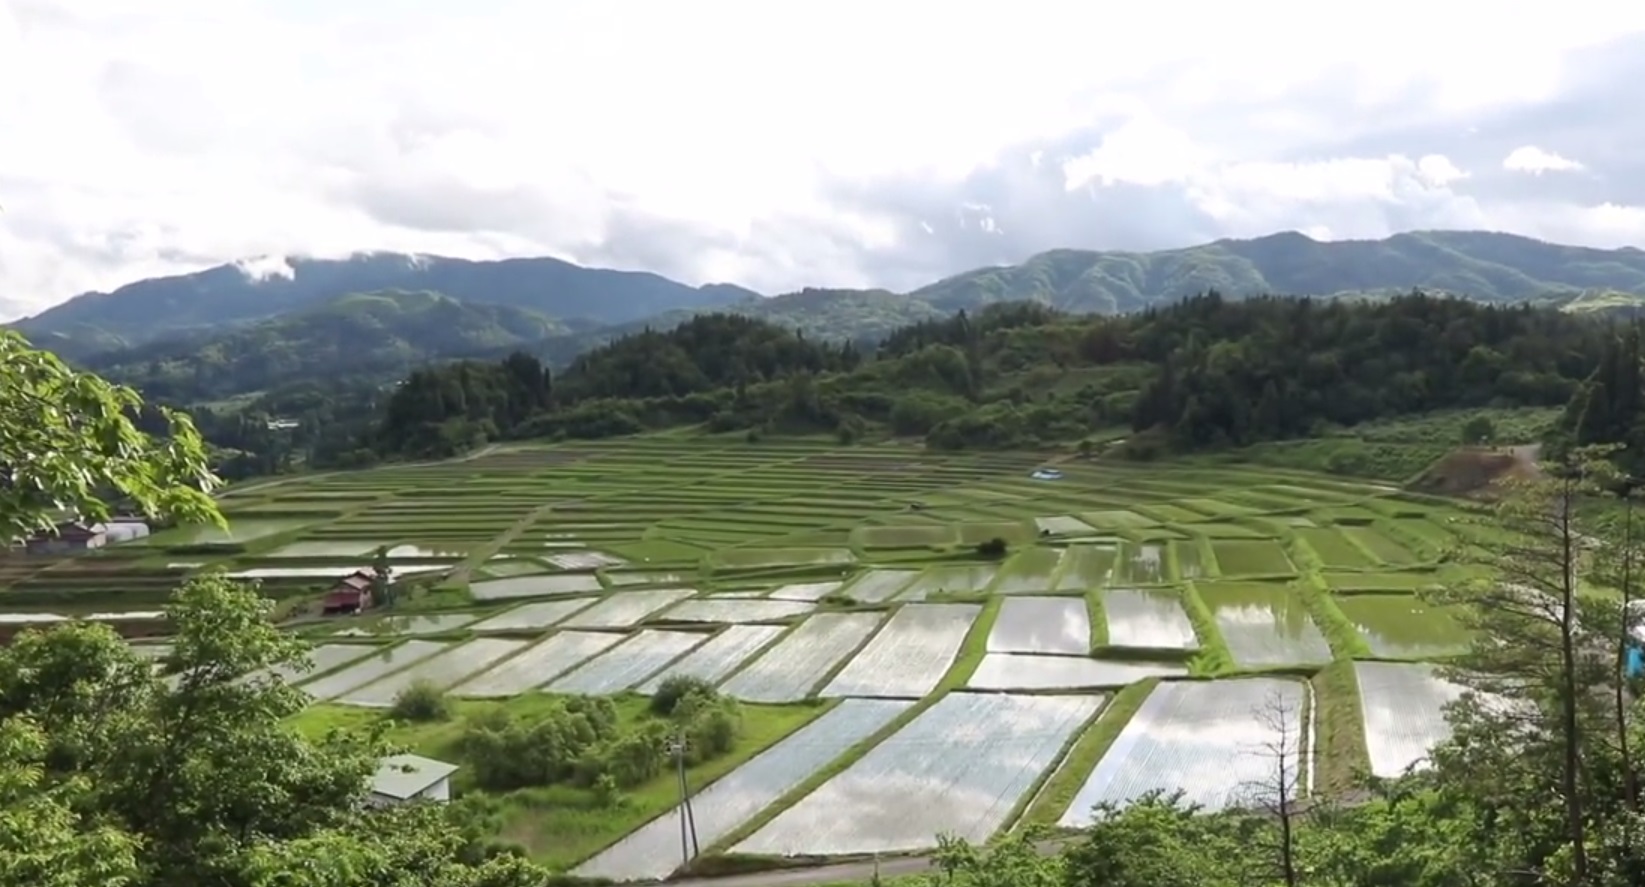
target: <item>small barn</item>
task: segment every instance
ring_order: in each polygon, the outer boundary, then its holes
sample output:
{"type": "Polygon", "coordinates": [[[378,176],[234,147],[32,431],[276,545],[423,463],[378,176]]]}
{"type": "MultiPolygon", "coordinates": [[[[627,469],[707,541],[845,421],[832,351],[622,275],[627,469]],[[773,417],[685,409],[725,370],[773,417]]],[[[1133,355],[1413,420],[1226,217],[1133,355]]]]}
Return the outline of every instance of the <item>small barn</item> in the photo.
{"type": "Polygon", "coordinates": [[[421,800],[447,803],[451,797],[450,778],[459,766],[409,753],[387,757],[381,760],[377,772],[372,778],[369,803],[378,806],[398,805],[421,800]]]}
{"type": "Polygon", "coordinates": [[[361,569],[353,572],[341,579],[327,591],[323,600],[322,609],[323,614],[337,614],[358,613],[370,608],[373,602],[374,574],[369,570],[361,569]]]}

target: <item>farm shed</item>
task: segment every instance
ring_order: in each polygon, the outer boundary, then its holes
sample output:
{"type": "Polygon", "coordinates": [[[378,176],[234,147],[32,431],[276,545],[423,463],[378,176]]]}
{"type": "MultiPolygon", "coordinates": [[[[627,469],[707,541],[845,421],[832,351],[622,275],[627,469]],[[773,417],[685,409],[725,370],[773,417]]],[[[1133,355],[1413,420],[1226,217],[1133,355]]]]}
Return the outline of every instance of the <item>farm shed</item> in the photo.
{"type": "Polygon", "coordinates": [[[369,608],[373,602],[374,575],[370,570],[359,569],[344,577],[328,590],[323,601],[322,612],[326,614],[357,613],[369,608]]]}
{"type": "Polygon", "coordinates": [[[147,523],[141,519],[122,517],[115,517],[105,525],[106,544],[113,545],[146,537],[150,535],[151,529],[147,523]]]}
{"type": "Polygon", "coordinates": [[[369,803],[379,806],[402,804],[418,800],[446,802],[451,798],[450,777],[458,769],[457,765],[411,754],[388,756],[380,761],[378,770],[372,779],[369,803]]]}

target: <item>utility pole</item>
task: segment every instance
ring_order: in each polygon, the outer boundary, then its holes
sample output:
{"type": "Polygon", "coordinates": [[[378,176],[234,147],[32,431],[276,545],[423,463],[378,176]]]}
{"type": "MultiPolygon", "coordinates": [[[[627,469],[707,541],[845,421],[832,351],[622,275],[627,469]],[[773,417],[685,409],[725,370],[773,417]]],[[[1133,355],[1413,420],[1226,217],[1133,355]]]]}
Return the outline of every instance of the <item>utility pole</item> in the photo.
{"type": "Polygon", "coordinates": [[[685,755],[687,744],[683,734],[678,734],[668,743],[668,749],[675,759],[678,785],[681,799],[679,810],[680,816],[682,867],[687,866],[700,852],[685,766],[685,755]]]}

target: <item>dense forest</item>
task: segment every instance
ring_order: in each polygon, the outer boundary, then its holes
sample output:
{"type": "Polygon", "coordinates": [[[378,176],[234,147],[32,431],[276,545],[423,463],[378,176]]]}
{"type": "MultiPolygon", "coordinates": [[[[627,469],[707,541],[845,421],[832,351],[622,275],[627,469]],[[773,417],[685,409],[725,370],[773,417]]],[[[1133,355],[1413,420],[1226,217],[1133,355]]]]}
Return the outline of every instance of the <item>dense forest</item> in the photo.
{"type": "Polygon", "coordinates": [[[553,378],[537,359],[520,353],[498,362],[464,361],[424,368],[379,399],[361,396],[352,436],[332,432],[309,456],[322,463],[361,464],[382,458],[448,456],[486,440],[517,438],[593,438],[684,424],[752,435],[829,432],[848,442],[869,433],[920,436],[937,448],[1033,446],[1127,428],[1126,452],[1141,457],[1172,449],[1238,446],[1391,416],[1462,407],[1560,406],[1593,386],[1590,380],[1616,334],[1601,323],[1545,309],[1499,306],[1414,294],[1382,302],[1264,298],[1232,301],[1213,293],[1120,318],[1067,315],[1036,303],[1005,303],[900,328],[872,350],[810,339],[759,320],[724,313],[697,316],[668,331],[644,330],[583,354],[553,378]],[[523,380],[542,379],[528,394],[523,380]]]}

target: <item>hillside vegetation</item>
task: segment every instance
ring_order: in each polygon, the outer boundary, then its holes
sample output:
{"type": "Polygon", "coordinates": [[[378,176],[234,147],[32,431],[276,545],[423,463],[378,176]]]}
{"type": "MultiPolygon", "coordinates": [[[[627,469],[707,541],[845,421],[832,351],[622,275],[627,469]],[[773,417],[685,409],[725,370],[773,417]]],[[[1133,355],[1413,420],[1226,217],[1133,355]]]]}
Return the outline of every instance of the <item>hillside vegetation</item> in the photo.
{"type": "Polygon", "coordinates": [[[384,382],[396,381],[418,365],[448,354],[469,354],[535,342],[567,330],[564,325],[534,312],[500,305],[462,302],[437,293],[389,291],[345,296],[271,320],[203,338],[182,350],[159,344],[89,358],[82,362],[110,379],[136,385],[152,398],[184,402],[207,401],[311,379],[335,379],[341,376],[364,377],[384,382]]]}
{"type": "Polygon", "coordinates": [[[640,333],[587,353],[532,395],[520,393],[539,367],[523,354],[504,364],[464,362],[422,370],[393,394],[377,426],[361,434],[350,462],[386,457],[451,455],[490,439],[517,437],[603,437],[683,424],[749,435],[830,432],[846,443],[872,433],[914,436],[943,449],[1032,447],[1094,435],[1129,436],[1123,450],[1138,459],[1169,450],[1221,449],[1322,434],[1330,428],[1443,409],[1564,405],[1590,375],[1607,333],[1597,325],[1547,309],[1491,307],[1461,300],[1408,296],[1378,304],[1266,298],[1232,302],[1214,294],[1124,317],[1072,317],[1035,304],[1002,305],[910,326],[890,335],[873,353],[807,338],[755,320],[728,315],[696,317],[671,331],[640,333]]]}
{"type": "Polygon", "coordinates": [[[138,281],[109,293],[86,293],[12,325],[37,344],[72,359],[118,348],[201,334],[282,315],[352,293],[389,290],[438,292],[464,302],[488,303],[538,312],[563,321],[580,320],[604,324],[623,323],[677,308],[713,308],[753,296],[754,292],[735,286],[692,287],[649,273],[585,268],[553,258],[537,258],[484,261],[370,252],[345,259],[287,259],[218,266],[198,273],[138,281]]]}
{"type": "MultiPolygon", "coordinates": [[[[367,254],[344,260],[296,260],[221,266],[195,274],[141,281],[107,294],[88,293],[14,325],[36,343],[71,359],[167,340],[166,358],[183,358],[201,338],[354,293],[384,290],[435,291],[462,301],[526,309],[567,325],[529,350],[552,365],[562,366],[578,353],[648,327],[666,330],[697,313],[723,311],[767,320],[812,337],[868,343],[903,325],[1001,302],[1032,301],[1072,313],[1125,313],[1160,306],[1212,289],[1236,298],[1265,294],[1383,299],[1417,289],[1489,302],[1536,301],[1592,311],[1632,310],[1632,298],[1645,294],[1645,252],[1570,247],[1490,232],[1415,232],[1376,241],[1319,242],[1292,231],[1252,240],[1225,240],[1188,248],[1142,253],[1061,249],[1036,255],[1017,265],[975,269],[902,294],[879,290],[811,289],[769,299],[735,285],[692,287],[649,274],[583,268],[551,258],[483,262],[389,254],[367,254]]],[[[439,354],[444,358],[504,356],[457,349],[439,354]]],[[[101,365],[130,362],[111,355],[101,365]]],[[[322,367],[314,378],[325,378],[332,368],[322,367]]]]}
{"type": "Polygon", "coordinates": [[[1434,231],[1399,234],[1382,240],[1319,242],[1293,231],[1250,240],[1224,240],[1192,248],[1145,253],[1056,250],[1035,256],[1020,265],[971,271],[917,290],[912,294],[948,311],[1000,301],[1030,299],[1068,311],[1114,313],[1138,310],[1212,288],[1231,295],[1273,294],[1326,296],[1419,289],[1445,291],[1488,302],[1529,300],[1552,292],[1605,288],[1634,293],[1645,292],[1645,252],[1635,249],[1605,250],[1560,246],[1518,236],[1485,232],[1434,231]]]}

